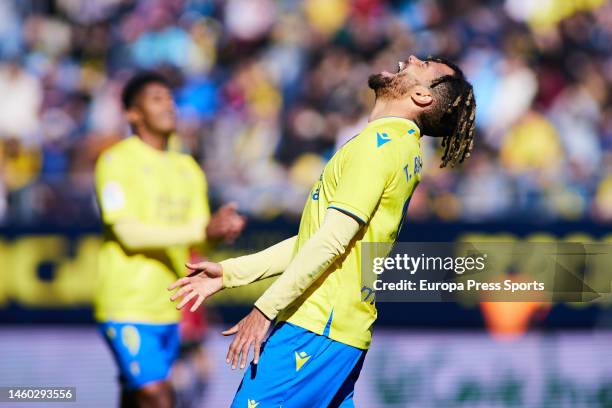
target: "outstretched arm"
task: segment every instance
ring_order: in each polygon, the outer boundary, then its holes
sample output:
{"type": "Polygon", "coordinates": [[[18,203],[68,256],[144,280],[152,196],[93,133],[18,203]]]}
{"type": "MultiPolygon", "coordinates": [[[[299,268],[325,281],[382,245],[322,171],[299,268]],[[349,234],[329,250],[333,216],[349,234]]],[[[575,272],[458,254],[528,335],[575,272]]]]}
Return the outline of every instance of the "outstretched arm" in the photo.
{"type": "Polygon", "coordinates": [[[297,235],[255,254],[229,259],[218,263],[206,261],[195,264],[186,264],[193,272],[187,277],[182,278],[173,283],[167,290],[180,289],[169,298],[174,301],[182,297],[181,302],[176,306],[181,310],[189,301],[197,296],[196,300],[190,310],[195,311],[205,299],[225,288],[237,287],[249,284],[262,279],[280,274],[286,269],[292,258],[297,237],[297,235]]]}
{"type": "Polygon", "coordinates": [[[226,335],[236,335],[229,348],[226,360],[235,369],[240,361],[240,368],[245,367],[250,347],[254,345],[254,364],[258,363],[261,347],[271,323],[278,313],[289,305],[307,290],[337,258],[344,254],[351,241],[360,229],[361,224],[351,216],[334,209],[328,209],[323,223],[317,232],[302,246],[285,271],[268,289],[257,301],[253,310],[235,326],[222,333],[226,335]]]}
{"type": "Polygon", "coordinates": [[[311,236],[306,243],[302,246],[285,271],[256,302],[255,306],[270,320],[274,320],[279,312],[284,309],[305,292],[308,287],[321,276],[337,258],[344,254],[351,241],[360,229],[361,224],[351,216],[330,207],[326,213],[323,223],[316,233],[311,236]]]}
{"type": "Polygon", "coordinates": [[[256,281],[280,274],[287,268],[293,256],[295,245],[297,241],[297,236],[293,236],[262,251],[252,254],[235,258],[231,258],[220,262],[223,270],[223,288],[229,288],[247,285],[256,281]]]}

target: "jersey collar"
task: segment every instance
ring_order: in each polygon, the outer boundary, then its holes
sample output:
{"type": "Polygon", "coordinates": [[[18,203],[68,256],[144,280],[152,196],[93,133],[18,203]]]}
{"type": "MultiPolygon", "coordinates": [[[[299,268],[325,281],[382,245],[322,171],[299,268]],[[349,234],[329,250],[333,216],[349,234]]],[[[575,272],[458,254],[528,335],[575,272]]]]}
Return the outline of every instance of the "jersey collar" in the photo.
{"type": "Polygon", "coordinates": [[[138,135],[134,134],[129,137],[132,141],[132,143],[138,146],[143,150],[148,152],[149,153],[154,156],[165,157],[169,151],[170,150],[161,151],[149,145],[142,140],[138,135]]]}
{"type": "Polygon", "coordinates": [[[397,125],[402,127],[404,132],[408,132],[411,130],[415,131],[409,133],[413,134],[417,139],[420,139],[421,135],[419,128],[414,121],[405,118],[393,116],[386,116],[371,121],[367,124],[366,128],[373,126],[377,126],[393,124],[397,125]]]}

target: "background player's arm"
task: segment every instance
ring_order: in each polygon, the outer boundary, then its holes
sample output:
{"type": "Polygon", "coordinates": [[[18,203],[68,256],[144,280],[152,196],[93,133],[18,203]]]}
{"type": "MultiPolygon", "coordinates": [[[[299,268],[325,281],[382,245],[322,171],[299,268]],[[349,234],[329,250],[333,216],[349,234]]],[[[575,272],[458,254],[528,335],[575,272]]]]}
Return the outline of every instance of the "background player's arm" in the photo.
{"type": "Polygon", "coordinates": [[[302,246],[285,271],[256,302],[255,306],[271,320],[281,311],[296,299],[339,257],[344,254],[351,241],[360,229],[360,223],[352,217],[334,209],[328,209],[323,223],[317,232],[302,246]]]}
{"type": "Polygon", "coordinates": [[[140,222],[134,219],[121,219],[112,225],[112,229],[119,240],[125,247],[131,250],[155,250],[164,249],[170,246],[181,245],[194,245],[202,243],[205,238],[205,217],[200,218],[183,224],[170,226],[164,225],[158,225],[140,222]]]}
{"type": "Polygon", "coordinates": [[[237,212],[237,205],[233,202],[224,205],[215,212],[206,224],[206,248],[212,248],[222,240],[231,243],[240,235],[246,224],[246,218],[237,212]]]}

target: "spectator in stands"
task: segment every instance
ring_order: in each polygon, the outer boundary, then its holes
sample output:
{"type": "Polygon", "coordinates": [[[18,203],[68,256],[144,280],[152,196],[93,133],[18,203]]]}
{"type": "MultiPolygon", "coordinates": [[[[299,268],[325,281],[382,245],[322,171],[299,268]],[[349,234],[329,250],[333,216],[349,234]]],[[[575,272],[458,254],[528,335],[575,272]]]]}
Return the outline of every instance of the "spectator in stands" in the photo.
{"type": "MultiPolygon", "coordinates": [[[[606,161],[612,148],[612,121],[606,119],[612,111],[612,5],[608,2],[575,2],[559,8],[557,0],[530,6],[524,1],[487,2],[467,0],[460,5],[439,0],[404,2],[381,0],[310,0],[303,2],[244,1],[96,0],[27,2],[8,0],[0,4],[0,58],[10,61],[0,64],[0,95],[12,95],[0,101],[0,139],[15,138],[31,156],[25,178],[29,193],[9,202],[13,214],[37,214],[39,221],[54,222],[96,217],[91,203],[91,167],[80,153],[84,150],[95,157],[102,147],[125,136],[125,125],[121,121],[117,91],[131,71],[144,67],[160,69],[172,80],[181,117],[181,149],[197,156],[207,170],[213,200],[238,201],[245,212],[260,218],[300,213],[306,190],[324,162],[364,120],[364,109],[370,102],[362,83],[371,70],[391,69],[407,49],[419,54],[425,50],[460,61],[473,81],[479,102],[478,131],[482,159],[456,170],[462,175],[434,170],[439,149],[431,142],[425,142],[427,174],[413,204],[419,219],[468,220],[513,219],[518,216],[554,219],[601,218],[607,195],[606,161]],[[488,200],[473,199],[486,186],[500,193],[488,200]]],[[[14,191],[15,176],[3,171],[7,190],[14,191]]]]}

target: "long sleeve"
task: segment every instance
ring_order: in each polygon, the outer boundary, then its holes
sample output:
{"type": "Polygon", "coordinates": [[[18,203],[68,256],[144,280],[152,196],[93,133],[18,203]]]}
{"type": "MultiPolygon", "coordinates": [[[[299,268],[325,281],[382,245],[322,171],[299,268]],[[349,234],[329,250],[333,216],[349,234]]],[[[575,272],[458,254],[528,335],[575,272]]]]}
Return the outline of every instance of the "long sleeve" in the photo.
{"type": "Polygon", "coordinates": [[[153,250],[164,249],[171,246],[180,245],[195,245],[203,242],[205,238],[204,228],[206,220],[202,218],[191,222],[176,226],[167,226],[163,225],[147,224],[131,219],[124,219],[117,222],[112,226],[113,231],[123,245],[131,250],[153,250]]]}
{"type": "Polygon", "coordinates": [[[279,313],[306,291],[337,258],[343,254],[353,238],[360,229],[361,224],[351,216],[334,209],[328,209],[325,215],[324,221],[318,231],[310,237],[306,243],[302,246],[285,271],[256,302],[255,306],[270,319],[274,319],[279,313]]]}
{"type": "Polygon", "coordinates": [[[294,252],[294,248],[297,241],[297,236],[293,236],[264,250],[257,253],[236,258],[232,258],[221,262],[223,269],[223,284],[225,288],[237,287],[249,284],[282,273],[290,263],[294,252]]]}

